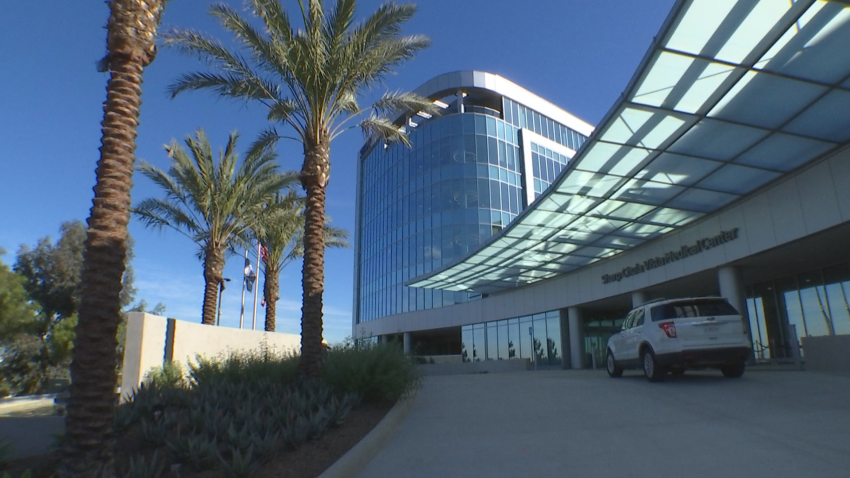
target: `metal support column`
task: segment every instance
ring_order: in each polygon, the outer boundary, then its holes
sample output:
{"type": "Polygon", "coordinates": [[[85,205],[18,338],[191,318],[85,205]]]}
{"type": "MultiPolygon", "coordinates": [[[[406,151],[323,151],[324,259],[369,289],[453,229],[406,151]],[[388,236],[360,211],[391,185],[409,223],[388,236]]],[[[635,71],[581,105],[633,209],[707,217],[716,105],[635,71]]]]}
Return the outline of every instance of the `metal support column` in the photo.
{"type": "Polygon", "coordinates": [[[570,358],[571,368],[576,369],[584,368],[584,359],[585,353],[583,324],[581,310],[577,307],[570,307],[568,310],[569,332],[570,352],[570,358]]]}

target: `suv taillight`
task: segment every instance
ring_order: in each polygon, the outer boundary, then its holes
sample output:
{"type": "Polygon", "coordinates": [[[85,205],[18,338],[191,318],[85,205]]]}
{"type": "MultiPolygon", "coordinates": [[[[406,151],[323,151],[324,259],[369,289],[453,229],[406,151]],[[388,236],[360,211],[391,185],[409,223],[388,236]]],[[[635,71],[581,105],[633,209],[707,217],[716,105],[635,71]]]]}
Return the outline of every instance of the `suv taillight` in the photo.
{"type": "Polygon", "coordinates": [[[666,334],[669,338],[677,338],[675,323],[673,322],[666,322],[658,324],[659,328],[663,329],[666,334]]]}

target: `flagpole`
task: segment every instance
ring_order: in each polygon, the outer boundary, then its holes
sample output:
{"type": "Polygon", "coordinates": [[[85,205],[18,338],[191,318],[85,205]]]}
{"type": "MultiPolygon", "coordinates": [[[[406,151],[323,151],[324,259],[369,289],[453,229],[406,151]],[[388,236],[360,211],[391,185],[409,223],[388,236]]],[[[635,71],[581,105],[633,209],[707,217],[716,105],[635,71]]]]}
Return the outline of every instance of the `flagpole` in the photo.
{"type": "Polygon", "coordinates": [[[257,279],[255,279],[254,301],[253,308],[252,330],[256,330],[256,322],[257,302],[259,287],[260,263],[261,250],[260,252],[261,245],[258,240],[257,251],[257,264],[256,269],[257,279]]]}
{"type": "MultiPolygon", "coordinates": [[[[243,270],[242,292],[241,297],[241,308],[239,324],[239,328],[242,329],[243,327],[243,322],[245,306],[245,295],[246,277],[243,270]]],[[[246,247],[245,254],[245,261],[248,262],[248,251],[246,247]]]]}

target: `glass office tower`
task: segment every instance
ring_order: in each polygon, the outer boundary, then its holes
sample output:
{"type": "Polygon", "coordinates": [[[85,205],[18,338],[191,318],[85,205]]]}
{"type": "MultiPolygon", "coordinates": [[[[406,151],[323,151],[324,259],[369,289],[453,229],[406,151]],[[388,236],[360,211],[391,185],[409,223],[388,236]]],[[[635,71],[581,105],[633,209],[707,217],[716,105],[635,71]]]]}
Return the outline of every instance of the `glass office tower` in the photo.
{"type": "Polygon", "coordinates": [[[593,128],[535,95],[496,75],[478,72],[457,72],[435,78],[416,90],[442,108],[442,114],[433,117],[423,112],[398,118],[396,123],[409,134],[411,147],[368,140],[361,150],[359,159],[354,304],[354,322],[359,323],[387,316],[450,305],[480,298],[475,294],[405,287],[407,280],[460,259],[507,225],[554,181],[593,128]]]}

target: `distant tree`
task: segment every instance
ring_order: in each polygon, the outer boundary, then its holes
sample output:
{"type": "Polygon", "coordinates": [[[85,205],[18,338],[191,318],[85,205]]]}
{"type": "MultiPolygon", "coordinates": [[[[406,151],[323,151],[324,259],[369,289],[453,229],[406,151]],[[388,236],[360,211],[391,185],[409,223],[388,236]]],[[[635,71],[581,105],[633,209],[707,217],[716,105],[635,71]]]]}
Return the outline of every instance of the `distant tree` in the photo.
{"type": "Polygon", "coordinates": [[[147,227],[159,228],[169,227],[186,236],[199,246],[198,256],[202,259],[205,288],[202,311],[202,324],[214,325],[219,286],[223,281],[222,273],[225,263],[225,254],[237,244],[247,245],[249,234],[249,220],[257,216],[264,205],[273,199],[280,189],[293,181],[293,175],[279,174],[273,150],[269,147],[251,148],[240,165],[236,150],[238,135],[232,132],[224,150],[217,161],[203,130],[198,130],[194,138],[188,137],[185,141],[191,156],[174,140],[166,149],[173,162],[167,173],[144,161],[137,169],[161,188],[165,194],[165,199],[151,198],[142,201],[132,211],[147,227]]]}
{"type": "Polygon", "coordinates": [[[77,312],[79,305],[84,243],[86,238],[86,230],[81,221],[62,222],[60,229],[60,239],[54,244],[49,236],[40,238],[34,248],[24,245],[20,247],[14,268],[16,272],[25,278],[24,287],[31,298],[41,305],[41,314],[44,324],[43,333],[48,334],[51,323],[72,316],[77,312]]]}
{"type": "MultiPolygon", "coordinates": [[[[36,312],[23,286],[24,278],[15,273],[0,260],[0,346],[9,341],[16,335],[26,330],[34,321],[36,312]]],[[[0,247],[0,256],[5,255],[5,251],[0,247]]]]}
{"type": "Polygon", "coordinates": [[[548,355],[551,359],[555,360],[559,359],[558,351],[556,345],[555,340],[551,338],[547,338],[547,343],[548,355]]]}
{"type": "Polygon", "coordinates": [[[3,345],[3,360],[0,364],[0,377],[7,386],[12,394],[19,395],[35,394],[39,391],[43,383],[43,370],[39,361],[41,353],[41,342],[36,336],[25,334],[17,334],[14,340],[7,342],[3,345]]]}
{"type": "Polygon", "coordinates": [[[154,315],[163,316],[166,310],[166,305],[159,301],[153,308],[149,308],[146,299],[141,299],[139,303],[126,311],[129,312],[139,312],[146,313],[154,315]]]}
{"type": "MultiPolygon", "coordinates": [[[[263,27],[262,31],[255,28],[255,24],[225,4],[213,5],[211,12],[234,37],[246,53],[232,51],[217,41],[187,30],[175,31],[166,35],[166,43],[177,45],[183,52],[203,58],[216,70],[185,74],[170,87],[174,96],[186,91],[210,90],[223,97],[259,102],[268,109],[268,120],[291,128],[297,141],[302,142],[304,158],[299,178],[306,192],[304,258],[302,270],[302,354],[297,371],[302,377],[319,378],[324,350],[322,344],[323,324],[325,196],[330,174],[331,140],[358,125],[367,136],[408,143],[406,133],[390,119],[394,114],[422,111],[436,114],[438,109],[430,100],[411,93],[386,93],[368,108],[362,108],[357,101],[395,68],[429,45],[430,41],[422,35],[402,36],[402,27],[414,16],[416,5],[387,3],[359,24],[355,19],[357,0],[336,0],[332,9],[319,0],[299,1],[300,11],[293,17],[303,20],[303,28],[293,23],[279,0],[251,0],[251,9],[263,27]]],[[[275,142],[279,136],[272,128],[264,139],[275,142]]]]}
{"type": "MultiPolygon", "coordinates": [[[[14,268],[16,272],[25,278],[24,286],[31,299],[35,300],[40,305],[42,314],[45,320],[60,320],[77,314],[81,295],[81,277],[83,265],[83,251],[86,238],[85,224],[78,220],[61,223],[60,228],[60,238],[53,244],[49,235],[39,239],[34,249],[24,244],[19,250],[14,268]]],[[[136,293],[134,285],[134,273],[131,262],[134,257],[132,238],[128,237],[127,251],[120,299],[121,307],[125,308],[133,301],[136,293]]]]}
{"type": "MultiPolygon", "coordinates": [[[[293,190],[287,195],[277,195],[274,201],[265,205],[258,217],[254,219],[252,228],[255,237],[265,249],[263,257],[264,267],[264,299],[266,304],[265,331],[274,332],[276,327],[276,303],[279,299],[279,277],[282,270],[293,261],[303,257],[304,222],[303,209],[303,198],[298,196],[293,190]]],[[[326,218],[325,231],[325,247],[349,247],[347,231],[329,226],[330,218],[326,218]]]]}
{"type": "MultiPolygon", "coordinates": [[[[29,374],[30,367],[21,364],[33,364],[34,370],[24,382],[28,385],[17,393],[31,393],[44,391],[47,378],[67,378],[75,336],[81,292],[81,277],[83,266],[83,252],[86,235],[85,227],[81,221],[70,221],[61,223],[59,239],[53,244],[49,236],[40,238],[34,248],[24,245],[20,248],[14,268],[16,272],[22,279],[22,284],[29,298],[37,304],[37,313],[32,316],[17,338],[24,346],[10,348],[7,355],[11,361],[14,353],[19,372],[29,374]]],[[[129,304],[133,299],[136,290],[133,286],[133,270],[129,263],[133,259],[132,240],[128,238],[128,246],[121,299],[122,306],[129,304]]]]}
{"type": "Polygon", "coordinates": [[[542,342],[539,339],[535,338],[533,340],[533,348],[535,356],[535,360],[540,364],[548,363],[546,352],[543,348],[542,342]]]}

